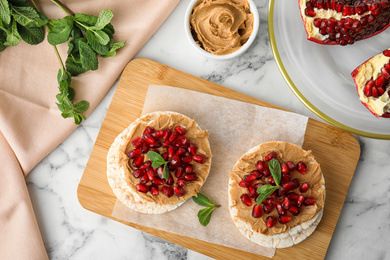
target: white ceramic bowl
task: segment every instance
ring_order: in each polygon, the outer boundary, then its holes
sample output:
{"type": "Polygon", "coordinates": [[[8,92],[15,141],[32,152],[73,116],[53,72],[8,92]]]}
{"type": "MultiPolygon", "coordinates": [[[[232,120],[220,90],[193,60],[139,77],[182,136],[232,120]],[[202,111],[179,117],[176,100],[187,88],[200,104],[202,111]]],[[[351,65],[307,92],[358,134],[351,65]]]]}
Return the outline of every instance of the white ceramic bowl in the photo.
{"type": "Polygon", "coordinates": [[[190,15],[192,11],[193,7],[198,0],[191,0],[191,1],[186,11],[185,15],[184,24],[186,37],[187,37],[191,45],[199,52],[206,57],[211,59],[222,60],[226,60],[234,58],[239,56],[243,54],[251,45],[256,38],[259,27],[259,15],[255,4],[253,0],[247,0],[250,5],[250,10],[252,14],[253,12],[254,18],[253,30],[251,35],[246,43],[237,51],[230,54],[224,55],[216,55],[208,52],[196,44],[195,40],[192,36],[190,29],[190,15]]]}

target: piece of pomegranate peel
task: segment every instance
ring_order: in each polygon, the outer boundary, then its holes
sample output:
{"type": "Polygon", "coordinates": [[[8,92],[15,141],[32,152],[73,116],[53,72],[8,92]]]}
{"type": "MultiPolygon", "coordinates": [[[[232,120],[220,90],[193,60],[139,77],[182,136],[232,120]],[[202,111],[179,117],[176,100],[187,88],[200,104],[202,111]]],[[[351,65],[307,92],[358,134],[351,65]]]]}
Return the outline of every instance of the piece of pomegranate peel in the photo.
{"type": "Polygon", "coordinates": [[[308,40],[321,44],[330,45],[343,45],[352,44],[357,41],[371,37],[385,30],[390,24],[390,5],[389,0],[302,0],[298,0],[301,15],[307,35],[308,40]]]}
{"type": "Polygon", "coordinates": [[[390,118],[390,97],[389,99],[390,91],[390,49],[387,49],[366,61],[355,69],[351,74],[356,85],[356,89],[360,100],[365,107],[373,114],[377,117],[381,117],[390,118]]]}

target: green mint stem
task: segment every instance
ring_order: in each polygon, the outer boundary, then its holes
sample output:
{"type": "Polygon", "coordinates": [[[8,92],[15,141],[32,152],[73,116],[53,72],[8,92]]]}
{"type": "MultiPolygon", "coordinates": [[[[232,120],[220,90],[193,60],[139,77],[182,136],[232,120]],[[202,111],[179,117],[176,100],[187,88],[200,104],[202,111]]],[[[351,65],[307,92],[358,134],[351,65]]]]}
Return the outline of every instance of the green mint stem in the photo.
{"type": "Polygon", "coordinates": [[[74,16],[74,13],[72,11],[65,7],[66,6],[59,1],[57,0],[49,0],[63,10],[66,14],[73,16],[74,16]]]}

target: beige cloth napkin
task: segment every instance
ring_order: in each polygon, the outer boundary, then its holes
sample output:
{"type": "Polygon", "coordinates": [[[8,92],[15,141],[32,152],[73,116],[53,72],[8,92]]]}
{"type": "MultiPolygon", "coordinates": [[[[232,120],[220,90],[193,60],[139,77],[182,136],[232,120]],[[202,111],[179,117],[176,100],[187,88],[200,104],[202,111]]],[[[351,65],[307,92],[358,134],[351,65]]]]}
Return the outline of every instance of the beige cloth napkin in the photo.
{"type": "MultiPolygon", "coordinates": [[[[55,103],[55,96],[58,92],[56,76],[60,66],[52,46],[45,42],[35,46],[31,46],[22,42],[17,46],[8,48],[0,53],[0,208],[0,259],[47,259],[46,253],[28,194],[24,178],[33,168],[40,161],[75,129],[73,119],[63,119],[55,103]]],[[[94,109],[118,77],[125,66],[159,27],[179,2],[179,0],[162,1],[158,0],[128,0],[124,1],[106,0],[62,0],[64,4],[75,13],[97,14],[104,9],[112,9],[114,16],[112,22],[116,30],[114,37],[116,41],[127,41],[126,46],[119,50],[117,56],[105,59],[99,57],[99,70],[92,72],[88,72],[74,78],[72,84],[76,91],[76,100],[86,99],[90,104],[89,113],[94,109]]],[[[51,19],[57,19],[66,15],[61,10],[48,0],[37,0],[37,4],[41,11],[51,19]]],[[[60,53],[65,61],[67,45],[62,44],[59,48],[60,53]]]]}

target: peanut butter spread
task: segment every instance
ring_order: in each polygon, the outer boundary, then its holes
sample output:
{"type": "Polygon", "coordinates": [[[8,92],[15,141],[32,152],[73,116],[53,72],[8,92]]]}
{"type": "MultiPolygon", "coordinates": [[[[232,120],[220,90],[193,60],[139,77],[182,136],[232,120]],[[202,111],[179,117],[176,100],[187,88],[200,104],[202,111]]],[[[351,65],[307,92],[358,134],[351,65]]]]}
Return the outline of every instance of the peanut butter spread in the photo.
{"type": "MultiPolygon", "coordinates": [[[[294,227],[310,220],[323,208],[325,199],[325,184],[320,166],[315,160],[310,151],[305,151],[295,145],[284,142],[269,142],[261,145],[243,155],[236,164],[232,170],[229,177],[231,181],[231,185],[229,194],[230,198],[231,208],[236,207],[238,212],[236,218],[242,220],[252,227],[252,230],[268,236],[284,233],[294,227]],[[263,160],[271,152],[276,152],[278,161],[293,161],[296,165],[299,161],[303,161],[307,167],[307,173],[303,175],[296,171],[290,172],[291,180],[298,178],[301,184],[307,181],[310,185],[309,191],[302,193],[305,197],[312,197],[316,200],[314,205],[306,206],[302,206],[299,215],[293,217],[291,221],[286,224],[281,224],[277,221],[276,225],[272,228],[268,228],[265,223],[265,219],[269,216],[273,216],[278,218],[278,214],[275,208],[270,214],[263,213],[262,217],[258,218],[252,217],[252,212],[253,206],[249,207],[243,204],[240,198],[241,195],[248,192],[247,188],[241,187],[237,184],[242,180],[244,176],[250,174],[251,171],[256,170],[255,164],[259,160],[263,160]]],[[[299,195],[301,194],[298,188],[292,191],[299,195]]]]}
{"type": "MultiPolygon", "coordinates": [[[[144,116],[133,122],[132,126],[125,140],[125,143],[121,149],[123,149],[123,153],[118,163],[123,165],[127,172],[126,185],[143,200],[150,202],[154,202],[161,205],[168,204],[175,204],[181,201],[184,201],[190,197],[198,193],[208,175],[212,156],[208,140],[209,135],[207,131],[200,129],[195,121],[181,114],[172,112],[160,112],[158,113],[151,113],[144,116]],[[177,126],[184,126],[187,131],[185,135],[191,142],[197,146],[197,153],[206,156],[206,160],[204,164],[196,163],[192,161],[191,163],[193,170],[197,175],[197,179],[194,181],[188,181],[183,188],[185,189],[186,193],[181,197],[174,195],[169,198],[160,192],[158,196],[154,196],[150,192],[146,193],[141,193],[136,190],[135,185],[141,181],[135,178],[132,173],[134,169],[126,153],[134,148],[131,140],[138,136],[141,137],[147,125],[157,130],[161,130],[166,128],[173,129],[177,126]]],[[[166,149],[162,147],[158,149],[161,155],[166,149]]],[[[176,183],[177,178],[176,178],[174,173],[171,174],[176,183]]],[[[149,160],[145,153],[145,161],[149,160]]]]}
{"type": "Polygon", "coordinates": [[[200,0],[194,5],[190,19],[190,28],[194,39],[200,47],[213,54],[220,55],[224,55],[232,53],[241,48],[248,40],[253,30],[254,17],[250,10],[250,4],[245,0],[200,0]]]}

